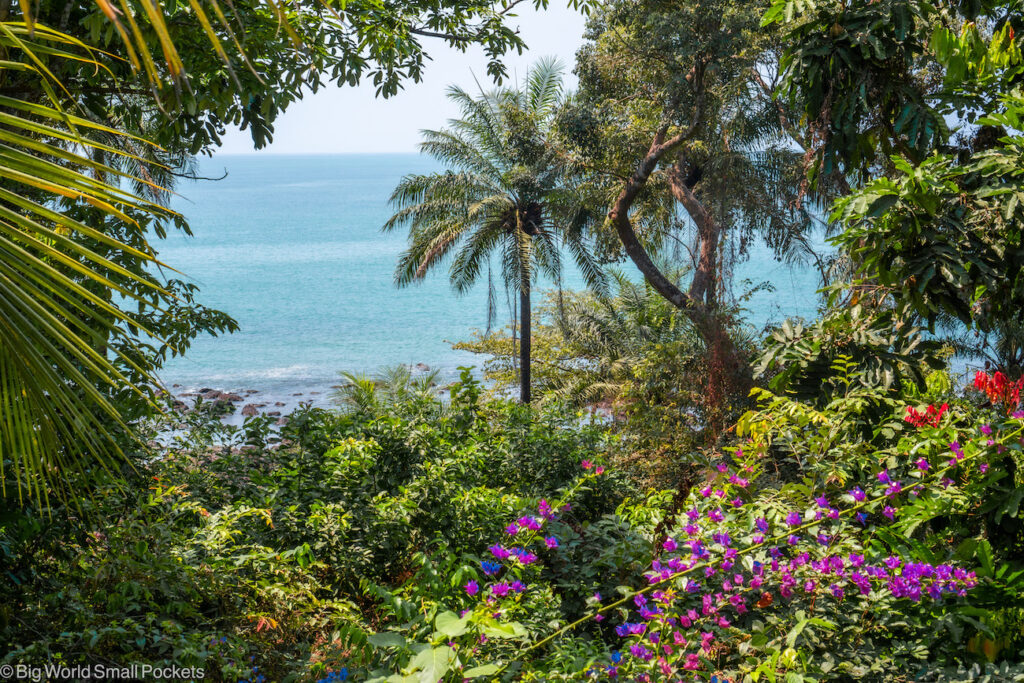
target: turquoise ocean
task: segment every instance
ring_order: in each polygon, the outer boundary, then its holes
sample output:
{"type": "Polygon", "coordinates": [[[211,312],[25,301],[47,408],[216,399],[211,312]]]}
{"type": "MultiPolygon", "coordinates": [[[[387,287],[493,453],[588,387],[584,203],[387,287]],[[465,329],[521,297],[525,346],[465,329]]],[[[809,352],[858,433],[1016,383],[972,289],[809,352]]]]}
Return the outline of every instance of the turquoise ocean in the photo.
{"type": "MultiPolygon", "coordinates": [[[[481,365],[481,358],[451,349],[450,342],[468,339],[474,329],[486,327],[487,294],[484,282],[462,297],[451,289],[444,271],[435,272],[422,284],[399,290],[393,283],[394,264],[406,241],[403,233],[382,234],[380,228],[391,214],[387,198],[404,174],[429,172],[438,168],[434,160],[413,154],[291,156],[254,154],[203,159],[197,174],[224,180],[180,182],[172,206],[189,220],[194,236],[173,235],[158,245],[161,259],[201,287],[200,302],[231,314],[238,322],[241,330],[228,336],[198,338],[186,356],[169,361],[160,376],[178,391],[202,387],[230,390],[258,389],[263,400],[314,391],[321,397],[338,381],[338,371],[371,372],[386,365],[421,363],[440,370],[445,378],[455,377],[459,365],[481,365]]],[[[737,268],[738,279],[772,283],[774,292],[758,292],[745,304],[751,324],[759,326],[793,316],[814,317],[817,303],[815,270],[779,264],[768,249],[755,244],[750,259],[737,268]]],[[[499,292],[497,324],[502,326],[510,317],[505,295],[499,292]]],[[[570,289],[583,287],[578,273],[568,269],[563,284],[570,289]]],[[[629,262],[619,265],[628,274],[637,274],[629,262]]]]}

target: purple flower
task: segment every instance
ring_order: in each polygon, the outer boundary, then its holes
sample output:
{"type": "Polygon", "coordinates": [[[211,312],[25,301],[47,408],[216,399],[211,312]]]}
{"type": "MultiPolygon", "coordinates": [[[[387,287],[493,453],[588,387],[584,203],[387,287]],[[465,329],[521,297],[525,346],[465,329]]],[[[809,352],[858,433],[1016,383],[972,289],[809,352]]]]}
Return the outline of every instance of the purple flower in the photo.
{"type": "Polygon", "coordinates": [[[625,622],[615,628],[616,634],[621,637],[625,637],[631,635],[642,635],[646,629],[646,624],[625,622]]]}
{"type": "Polygon", "coordinates": [[[553,549],[559,547],[559,542],[554,536],[545,538],[545,544],[549,549],[553,549]]]}
{"type": "Polygon", "coordinates": [[[892,481],[887,471],[887,469],[883,469],[882,471],[878,473],[877,478],[880,483],[887,484],[891,484],[892,481]]]}
{"type": "Polygon", "coordinates": [[[672,552],[676,550],[678,546],[677,542],[671,537],[667,537],[665,541],[662,544],[663,549],[669,552],[672,552]]]}
{"type": "Polygon", "coordinates": [[[542,527],[536,518],[529,516],[523,516],[517,520],[517,523],[520,528],[532,530],[538,530],[542,527]]]}
{"type": "Polygon", "coordinates": [[[923,458],[919,458],[915,463],[918,469],[922,471],[926,471],[930,469],[930,466],[927,460],[923,458]]]}
{"type": "Polygon", "coordinates": [[[637,644],[630,645],[630,651],[634,656],[643,660],[644,661],[649,661],[653,658],[654,654],[653,652],[641,645],[637,644]]]}
{"type": "Polygon", "coordinates": [[[828,508],[830,505],[828,499],[823,495],[819,496],[814,499],[817,505],[822,508],[828,508]]]}
{"type": "Polygon", "coordinates": [[[986,424],[982,425],[980,429],[983,434],[987,435],[991,435],[992,431],[992,429],[990,425],[986,424]]]}
{"type": "Polygon", "coordinates": [[[792,511],[788,513],[785,519],[786,523],[791,526],[796,526],[800,524],[802,519],[800,514],[796,511],[792,511]]]}
{"type": "Polygon", "coordinates": [[[505,527],[505,532],[510,535],[517,535],[519,528],[518,530],[517,524],[513,522],[509,524],[509,525],[505,527]]]}
{"type": "Polygon", "coordinates": [[[986,473],[989,468],[989,464],[987,463],[983,463],[979,465],[979,470],[982,474],[986,473]]]}
{"type": "Polygon", "coordinates": [[[884,515],[891,520],[894,519],[895,511],[893,507],[887,505],[883,510],[884,515]]]}
{"type": "Polygon", "coordinates": [[[479,585],[475,580],[471,580],[466,583],[464,587],[467,594],[472,597],[476,595],[479,591],[479,585]]]}
{"type": "Polygon", "coordinates": [[[849,493],[857,502],[862,502],[866,499],[866,495],[864,491],[858,486],[850,490],[849,493]]]}
{"type": "Polygon", "coordinates": [[[761,532],[766,534],[769,530],[770,526],[766,519],[762,517],[755,520],[755,527],[761,532]]]}
{"type": "Polygon", "coordinates": [[[524,549],[516,547],[512,549],[510,554],[515,557],[524,565],[531,564],[537,560],[537,556],[534,554],[529,552],[524,549]]]}
{"type": "Polygon", "coordinates": [[[499,560],[503,560],[508,558],[511,553],[498,544],[494,544],[488,548],[492,555],[499,560]]]}
{"type": "Polygon", "coordinates": [[[724,516],[720,508],[715,508],[717,509],[710,510],[707,515],[710,520],[714,522],[719,523],[724,520],[724,516]]]}

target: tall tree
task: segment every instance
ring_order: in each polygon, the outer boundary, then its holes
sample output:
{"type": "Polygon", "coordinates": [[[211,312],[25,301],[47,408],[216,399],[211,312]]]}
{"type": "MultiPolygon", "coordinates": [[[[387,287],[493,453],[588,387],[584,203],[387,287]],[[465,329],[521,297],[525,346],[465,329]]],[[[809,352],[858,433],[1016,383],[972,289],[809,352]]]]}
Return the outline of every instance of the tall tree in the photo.
{"type": "Polygon", "coordinates": [[[567,183],[551,139],[553,119],[563,95],[561,68],[555,61],[542,60],[528,72],[523,87],[498,89],[475,97],[455,86],[448,93],[461,109],[461,118],[450,121],[448,129],[425,131],[421,150],[447,166],[444,172],[404,177],[390,198],[397,211],[385,225],[385,231],[408,225],[409,245],[396,268],[396,282],[402,287],[425,277],[429,271],[450,259],[450,281],[458,293],[468,290],[489,266],[492,252],[498,253],[503,283],[519,294],[520,324],[520,396],[522,403],[530,403],[531,313],[531,288],[539,272],[557,280],[561,272],[561,249],[566,247],[589,282],[599,286],[604,276],[584,242],[582,227],[590,218],[579,194],[567,183]]]}
{"type": "Polygon", "coordinates": [[[656,291],[685,313],[702,335],[709,351],[708,396],[722,402],[729,391],[744,393],[750,382],[750,366],[729,337],[726,306],[731,265],[742,257],[754,237],[765,240],[782,258],[804,250],[823,198],[802,186],[803,132],[795,126],[786,104],[772,98],[778,50],[777,34],[759,30],[763,2],[707,0],[683,4],[658,0],[608,3],[591,15],[585,47],[577,54],[580,90],[576,105],[562,116],[562,127],[582,172],[604,188],[608,209],[606,228],[656,291]],[[694,235],[689,246],[693,272],[688,286],[681,286],[658,268],[656,253],[679,232],[675,219],[680,209],[694,235]]]}

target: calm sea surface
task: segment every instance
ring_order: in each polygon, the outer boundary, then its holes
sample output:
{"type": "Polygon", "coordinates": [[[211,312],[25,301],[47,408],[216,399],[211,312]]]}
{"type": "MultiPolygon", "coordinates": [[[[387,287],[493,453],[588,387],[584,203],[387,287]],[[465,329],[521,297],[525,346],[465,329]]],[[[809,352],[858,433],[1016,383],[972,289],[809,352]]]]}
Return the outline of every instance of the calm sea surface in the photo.
{"type": "MultiPolygon", "coordinates": [[[[160,245],[160,257],[199,285],[203,304],[229,312],[240,324],[240,332],[223,337],[197,339],[187,356],[171,361],[162,374],[163,381],[188,387],[207,386],[225,389],[258,389],[264,397],[321,390],[336,383],[339,370],[371,372],[384,365],[424,363],[452,377],[459,365],[480,364],[479,357],[451,350],[449,342],[467,339],[473,329],[486,326],[486,283],[461,297],[452,292],[444,272],[435,272],[424,284],[400,290],[393,285],[394,264],[404,246],[405,234],[381,234],[380,227],[391,214],[386,198],[403,175],[436,170],[435,161],[415,155],[277,156],[221,156],[201,163],[199,174],[218,177],[227,169],[228,178],[215,182],[182,182],[173,206],[191,221],[194,237],[173,236],[160,245]]],[[[773,283],[775,292],[758,292],[746,305],[752,325],[796,315],[813,318],[816,304],[814,271],[778,264],[766,249],[754,248],[751,259],[737,270],[740,278],[773,283]]],[[[499,326],[508,316],[504,294],[499,296],[499,326]]],[[[565,273],[567,287],[581,287],[578,273],[565,273]]]]}

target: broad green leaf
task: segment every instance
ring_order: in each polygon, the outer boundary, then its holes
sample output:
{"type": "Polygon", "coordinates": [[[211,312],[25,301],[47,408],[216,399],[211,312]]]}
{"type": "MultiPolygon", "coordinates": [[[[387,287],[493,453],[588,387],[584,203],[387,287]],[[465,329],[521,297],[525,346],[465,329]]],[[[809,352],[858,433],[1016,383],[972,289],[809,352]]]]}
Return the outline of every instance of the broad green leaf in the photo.
{"type": "Polygon", "coordinates": [[[404,647],[406,643],[405,638],[398,633],[390,632],[380,632],[367,636],[367,641],[376,648],[381,648],[404,647]]]}
{"type": "Polygon", "coordinates": [[[448,671],[451,663],[455,656],[454,650],[447,646],[443,646],[439,648],[428,648],[423,650],[410,661],[410,670],[417,675],[419,680],[423,683],[436,683],[441,680],[448,671]]]}
{"type": "Polygon", "coordinates": [[[469,616],[460,619],[454,612],[448,611],[438,615],[435,621],[435,629],[439,632],[451,638],[454,638],[463,635],[467,630],[469,622],[469,616]]]}
{"type": "Polygon", "coordinates": [[[499,665],[492,664],[485,665],[471,668],[462,672],[462,676],[465,678],[471,679],[494,674],[501,670],[499,665]]]}

